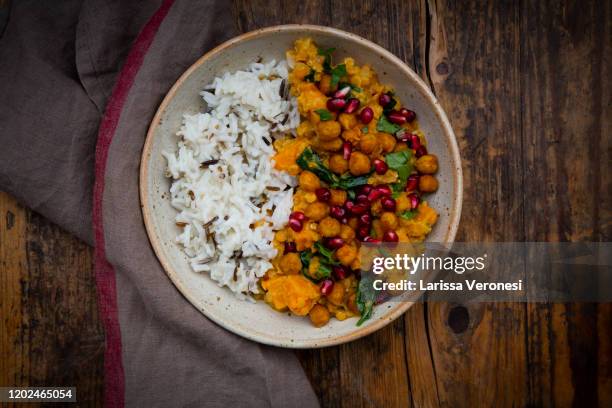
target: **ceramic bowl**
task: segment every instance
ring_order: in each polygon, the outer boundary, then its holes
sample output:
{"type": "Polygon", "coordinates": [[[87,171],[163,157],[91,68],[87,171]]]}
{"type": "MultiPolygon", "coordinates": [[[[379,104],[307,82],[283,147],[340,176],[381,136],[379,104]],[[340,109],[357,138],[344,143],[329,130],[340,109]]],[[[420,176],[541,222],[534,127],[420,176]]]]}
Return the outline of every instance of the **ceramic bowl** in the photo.
{"type": "Polygon", "coordinates": [[[314,348],[344,343],[369,334],[383,327],[401,315],[411,306],[411,302],[390,302],[376,307],[372,318],[361,326],[356,326],[357,319],[333,320],[322,328],[313,328],[308,319],[277,312],[262,302],[239,301],[229,290],[220,287],[205,274],[196,273],[190,269],[187,258],[175,241],[178,229],[174,222],[175,210],[170,206],[169,193],[170,180],[164,176],[166,163],[161,154],[162,150],[176,151],[176,132],[180,127],[182,114],[202,111],[205,107],[199,93],[213,78],[226,72],[243,69],[256,60],[282,59],[295,40],[302,37],[311,37],[322,48],[335,47],[335,60],[351,55],[358,64],[370,64],[378,74],[380,82],[393,86],[404,105],[417,112],[419,123],[427,138],[429,151],[438,156],[440,166],[438,176],[441,188],[427,200],[441,214],[428,241],[449,243],[453,241],[460,217],[462,198],[462,176],[459,152],[452,128],[438,101],[420,77],[395,56],[381,47],[354,34],[325,27],[306,25],[284,25],[257,30],[231,39],[201,57],[182,75],[166,95],[150,125],[141,159],[140,190],[144,219],[150,242],[161,264],[180,292],[204,315],[230,331],[255,341],[276,346],[294,348],[314,348]]]}

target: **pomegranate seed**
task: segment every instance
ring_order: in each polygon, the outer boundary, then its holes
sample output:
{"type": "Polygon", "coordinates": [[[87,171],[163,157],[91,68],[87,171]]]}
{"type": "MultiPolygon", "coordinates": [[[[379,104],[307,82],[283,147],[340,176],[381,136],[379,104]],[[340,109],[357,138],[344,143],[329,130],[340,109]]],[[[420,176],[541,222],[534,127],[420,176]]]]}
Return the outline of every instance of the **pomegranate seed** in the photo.
{"type": "Polygon", "coordinates": [[[296,232],[298,232],[302,230],[303,229],[303,225],[302,222],[294,218],[290,219],[289,218],[288,224],[290,228],[296,232]]]}
{"type": "Polygon", "coordinates": [[[421,145],[416,149],[415,156],[418,158],[427,154],[427,150],[425,146],[421,145]]]}
{"type": "Polygon", "coordinates": [[[410,194],[409,193],[408,197],[410,201],[411,207],[411,209],[416,209],[418,206],[420,202],[420,199],[418,195],[414,193],[410,194]]]}
{"type": "Polygon", "coordinates": [[[344,160],[349,160],[352,150],[352,146],[350,142],[344,142],[342,146],[344,160]]]}
{"type": "Polygon", "coordinates": [[[346,217],[342,217],[344,218],[340,219],[341,224],[342,224],[346,225],[348,222],[348,218],[346,217]]]}
{"type": "Polygon", "coordinates": [[[372,190],[372,186],[368,184],[365,184],[359,188],[359,193],[362,194],[369,194],[372,190]]]}
{"type": "Polygon", "coordinates": [[[397,111],[393,111],[388,114],[387,117],[390,122],[400,125],[406,123],[406,118],[398,112],[397,111]]]}
{"type": "Polygon", "coordinates": [[[368,195],[368,198],[370,202],[373,202],[382,196],[383,196],[383,192],[382,192],[377,188],[373,188],[368,195]]]}
{"type": "Polygon", "coordinates": [[[359,116],[362,123],[367,124],[371,122],[373,118],[374,113],[372,109],[370,107],[366,107],[360,112],[359,116]]]}
{"type": "Polygon", "coordinates": [[[306,220],[306,217],[304,213],[299,211],[295,211],[291,213],[289,218],[292,219],[298,220],[298,221],[302,222],[306,220]]]}
{"type": "Polygon", "coordinates": [[[410,134],[410,140],[409,147],[416,150],[417,149],[421,146],[421,142],[419,136],[415,134],[410,134]]]}
{"type": "Polygon", "coordinates": [[[361,194],[357,196],[356,199],[357,202],[360,203],[368,205],[370,204],[370,202],[367,195],[365,194],[361,194]]]}
{"type": "Polygon", "coordinates": [[[369,225],[371,224],[372,218],[371,214],[367,213],[363,213],[359,218],[359,222],[363,225],[369,225]]]}
{"type": "Polygon", "coordinates": [[[381,200],[381,204],[384,210],[388,211],[395,212],[396,206],[396,202],[393,198],[389,197],[386,197],[381,200]]]}
{"type": "Polygon", "coordinates": [[[390,231],[386,231],[383,235],[383,241],[386,242],[398,242],[399,238],[396,232],[391,230],[390,231]]]}
{"type": "Polygon", "coordinates": [[[335,98],[339,98],[343,99],[346,98],[349,93],[352,87],[348,86],[343,87],[343,88],[336,91],[333,96],[335,98]]]}
{"type": "Polygon", "coordinates": [[[331,193],[329,189],[327,188],[322,188],[315,189],[315,193],[319,201],[325,202],[329,201],[331,197],[331,193]]]}
{"type": "Polygon", "coordinates": [[[341,265],[334,265],[332,269],[336,279],[340,280],[345,278],[349,275],[348,274],[347,268],[341,265]]]}
{"type": "Polygon", "coordinates": [[[387,94],[383,94],[379,96],[379,104],[384,107],[384,106],[388,105],[391,101],[391,96],[387,94]]]}
{"type": "Polygon", "coordinates": [[[405,117],[407,122],[412,122],[416,117],[416,113],[413,111],[405,108],[401,108],[399,111],[400,114],[405,117]]]}
{"type": "Polygon", "coordinates": [[[380,159],[374,159],[373,162],[374,168],[376,173],[380,175],[382,175],[386,173],[388,169],[388,166],[385,161],[384,161],[380,159]]]}
{"type": "Polygon", "coordinates": [[[343,109],[346,105],[346,101],[345,99],[333,98],[335,99],[330,99],[328,100],[326,105],[328,109],[329,110],[333,112],[334,111],[339,111],[343,109]]]}
{"type": "Polygon", "coordinates": [[[335,238],[331,238],[326,241],[326,246],[332,249],[337,249],[343,246],[344,245],[344,241],[342,238],[338,237],[333,237],[335,238]]]}
{"type": "Polygon", "coordinates": [[[376,190],[380,192],[381,196],[390,196],[392,193],[391,189],[389,186],[385,185],[380,185],[376,187],[376,190]]]}
{"type": "Polygon", "coordinates": [[[284,244],[284,253],[292,253],[297,251],[295,242],[291,242],[287,241],[284,244]]]}
{"type": "Polygon", "coordinates": [[[371,226],[366,225],[362,225],[358,227],[356,231],[356,235],[362,240],[369,235],[370,227],[371,226]]]}
{"type": "Polygon", "coordinates": [[[363,239],[364,242],[373,243],[379,243],[382,241],[379,239],[373,238],[369,236],[368,236],[363,239]]]}
{"type": "Polygon", "coordinates": [[[417,175],[410,175],[407,180],[405,191],[409,192],[410,191],[414,191],[417,189],[419,181],[419,176],[417,175]]]}
{"type": "Polygon", "coordinates": [[[369,206],[362,203],[361,203],[351,206],[353,207],[349,210],[352,214],[356,215],[360,215],[366,212],[367,211],[369,206]]]}
{"type": "Polygon", "coordinates": [[[345,109],[344,110],[345,113],[349,114],[354,112],[358,109],[360,105],[360,101],[359,100],[355,98],[352,98],[348,100],[348,103],[345,109]]]}
{"type": "Polygon", "coordinates": [[[325,296],[329,295],[332,291],[334,284],[334,283],[331,279],[327,279],[322,282],[320,289],[321,294],[325,296]]]}
{"type": "Polygon", "coordinates": [[[332,206],[330,209],[330,215],[334,218],[340,220],[344,218],[346,212],[345,209],[339,206],[332,206]]]}
{"type": "Polygon", "coordinates": [[[353,207],[354,209],[355,203],[353,201],[349,201],[347,200],[344,205],[345,209],[349,212],[352,212],[353,207]]]}

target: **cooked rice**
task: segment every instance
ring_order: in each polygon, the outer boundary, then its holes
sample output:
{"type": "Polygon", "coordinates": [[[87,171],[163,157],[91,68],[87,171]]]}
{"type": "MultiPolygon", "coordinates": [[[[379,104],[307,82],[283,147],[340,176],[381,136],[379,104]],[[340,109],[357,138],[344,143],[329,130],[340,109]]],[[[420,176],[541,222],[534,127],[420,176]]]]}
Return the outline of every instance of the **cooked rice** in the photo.
{"type": "Polygon", "coordinates": [[[257,282],[272,266],[270,260],[278,254],[272,243],[274,232],[284,226],[292,208],[295,178],[274,169],[272,144],[275,139],[294,132],[299,123],[299,115],[295,101],[286,90],[288,69],[285,61],[253,64],[246,70],[227,73],[217,78],[200,93],[208,107],[207,112],[184,116],[183,123],[179,131],[178,152],[163,152],[168,164],[168,175],[173,179],[171,189],[171,205],[177,210],[176,223],[182,227],[182,232],[177,237],[177,241],[190,259],[191,266],[195,272],[206,272],[222,286],[227,286],[238,295],[259,293],[257,282]]]}

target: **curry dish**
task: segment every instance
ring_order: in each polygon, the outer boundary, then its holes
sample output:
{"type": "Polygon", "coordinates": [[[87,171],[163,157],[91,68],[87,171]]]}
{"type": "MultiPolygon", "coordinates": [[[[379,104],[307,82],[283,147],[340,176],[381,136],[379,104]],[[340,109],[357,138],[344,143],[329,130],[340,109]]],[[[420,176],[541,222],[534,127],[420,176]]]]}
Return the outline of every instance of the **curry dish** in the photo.
{"type": "Polygon", "coordinates": [[[379,82],[376,74],[368,64],[360,66],[350,57],[334,65],[333,49],[320,49],[310,38],[298,39],[287,55],[291,68],[289,75],[290,92],[297,100],[301,120],[297,130],[297,136],[275,141],[275,168],[298,177],[299,183],[293,198],[293,209],[286,227],[276,232],[274,242],[278,255],[272,262],[273,266],[262,279],[263,299],[276,310],[309,317],[315,327],[327,325],[331,317],[342,320],[352,317],[360,317],[358,324],[369,318],[374,302],[365,300],[360,292],[360,263],[359,250],[361,242],[423,242],[436,222],[438,214],[423,198],[437,190],[438,159],[435,155],[428,153],[426,139],[418,127],[417,114],[401,104],[391,88],[379,82]]]}

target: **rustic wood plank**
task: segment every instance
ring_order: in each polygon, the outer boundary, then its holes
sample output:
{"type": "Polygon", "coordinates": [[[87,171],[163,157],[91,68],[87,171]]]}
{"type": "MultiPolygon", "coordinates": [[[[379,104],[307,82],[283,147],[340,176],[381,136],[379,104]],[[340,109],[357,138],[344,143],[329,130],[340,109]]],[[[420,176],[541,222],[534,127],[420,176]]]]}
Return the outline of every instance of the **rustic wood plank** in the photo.
{"type": "MultiPolygon", "coordinates": [[[[433,89],[448,115],[456,133],[461,150],[464,175],[464,203],[458,241],[519,241],[523,239],[522,210],[522,170],[518,76],[519,56],[519,6],[512,2],[466,2],[428,1],[429,22],[428,77],[433,89]]],[[[428,322],[440,404],[450,406],[525,406],[527,392],[525,332],[525,306],[520,304],[477,304],[455,305],[431,302],[428,306],[428,322]]]]}
{"type": "MultiPolygon", "coordinates": [[[[526,196],[530,198],[525,203],[526,239],[532,241],[610,241],[612,226],[612,193],[610,173],[610,152],[612,131],[610,105],[611,19],[610,2],[524,1],[521,7],[521,51],[523,132],[526,159],[524,173],[526,196]]],[[[612,383],[610,354],[611,304],[528,304],[528,324],[531,332],[527,338],[529,354],[529,403],[535,406],[580,405],[591,406],[612,406],[612,383]]]]}
{"type": "Polygon", "coordinates": [[[25,270],[27,261],[25,245],[26,227],[26,210],[5,193],[0,193],[0,270],[0,313],[2,330],[0,330],[0,385],[12,384],[16,385],[27,384],[27,377],[23,376],[22,367],[28,363],[28,345],[19,341],[21,334],[24,311],[22,307],[23,296],[21,272],[25,270]]]}
{"type": "Polygon", "coordinates": [[[86,406],[102,406],[104,334],[98,318],[92,261],[94,250],[40,216],[19,206],[15,200],[4,193],[0,193],[0,260],[3,272],[0,276],[0,306],[3,325],[7,330],[1,330],[0,353],[0,385],[42,386],[77,386],[77,399],[86,406]]]}

